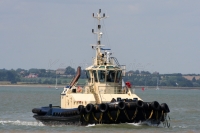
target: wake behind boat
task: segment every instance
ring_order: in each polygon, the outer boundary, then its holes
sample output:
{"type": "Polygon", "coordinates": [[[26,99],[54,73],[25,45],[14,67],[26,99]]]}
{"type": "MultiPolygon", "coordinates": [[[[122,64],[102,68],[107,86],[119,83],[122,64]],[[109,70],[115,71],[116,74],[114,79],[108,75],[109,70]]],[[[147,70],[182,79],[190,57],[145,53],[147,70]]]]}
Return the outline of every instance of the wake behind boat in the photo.
{"type": "Polygon", "coordinates": [[[150,122],[154,124],[167,123],[167,115],[170,111],[167,104],[165,103],[160,104],[156,101],[148,102],[143,101],[141,98],[131,91],[132,89],[130,82],[123,83],[123,76],[125,76],[126,68],[124,65],[120,65],[116,58],[112,56],[111,49],[103,48],[104,45],[101,44],[102,33],[100,24],[101,20],[107,18],[107,17],[104,13],[101,17],[101,10],[99,10],[96,17],[93,12],[93,18],[97,19],[98,23],[96,32],[93,28],[91,32],[97,35],[97,44],[91,47],[96,51],[96,55],[93,59],[93,63],[91,66],[87,67],[85,71],[87,76],[88,83],[82,89],[76,86],[81,73],[81,67],[77,67],[77,73],[76,75],[69,85],[65,87],[60,96],[61,100],[61,105],[56,107],[51,105],[47,106],[48,107],[35,108],[31,111],[34,113],[34,118],[46,124],[53,123],[62,123],[66,124],[71,123],[80,123],[81,125],[96,124],[110,124],[131,123],[150,122]]]}

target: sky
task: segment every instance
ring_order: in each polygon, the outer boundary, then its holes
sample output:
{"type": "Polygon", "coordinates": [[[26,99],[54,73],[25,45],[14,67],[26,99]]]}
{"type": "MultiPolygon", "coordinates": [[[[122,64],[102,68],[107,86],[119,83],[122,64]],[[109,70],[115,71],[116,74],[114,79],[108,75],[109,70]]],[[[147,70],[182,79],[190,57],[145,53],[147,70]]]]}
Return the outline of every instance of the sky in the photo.
{"type": "Polygon", "coordinates": [[[121,65],[126,65],[127,71],[132,70],[136,70],[154,72],[156,71],[163,74],[177,73],[188,74],[200,74],[200,0],[100,0],[33,0],[0,0],[0,69],[15,69],[20,68],[28,70],[32,68],[51,69],[65,68],[69,65],[76,69],[79,65],[84,69],[92,64],[92,59],[95,55],[95,51],[91,47],[92,44],[96,44],[96,36],[91,31],[96,28],[97,21],[92,17],[92,13],[97,13],[99,9],[109,17],[102,21],[102,29],[103,33],[102,40],[102,44],[107,48],[111,48],[112,55],[117,58],[121,65]]]}

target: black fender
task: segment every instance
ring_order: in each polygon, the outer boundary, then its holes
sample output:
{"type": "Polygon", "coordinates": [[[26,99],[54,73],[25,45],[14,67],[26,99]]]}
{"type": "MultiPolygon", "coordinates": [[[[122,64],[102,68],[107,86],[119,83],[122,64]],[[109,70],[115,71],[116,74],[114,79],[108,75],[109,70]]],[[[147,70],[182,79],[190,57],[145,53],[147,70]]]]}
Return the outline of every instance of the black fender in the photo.
{"type": "Polygon", "coordinates": [[[169,113],[170,111],[168,105],[165,103],[163,103],[159,106],[161,106],[161,108],[164,112],[165,113],[169,113]]]}
{"type": "Polygon", "coordinates": [[[32,113],[40,113],[41,109],[37,108],[33,108],[35,109],[32,109],[32,113]]]}
{"type": "Polygon", "coordinates": [[[87,113],[91,113],[93,111],[94,107],[94,105],[92,104],[87,104],[85,110],[87,113]]]}
{"type": "Polygon", "coordinates": [[[107,103],[103,103],[99,105],[99,110],[102,112],[107,112],[109,108],[107,103]]]}
{"type": "Polygon", "coordinates": [[[83,114],[85,110],[84,106],[83,105],[79,105],[77,111],[78,114],[83,114]]]}
{"type": "Polygon", "coordinates": [[[139,108],[143,108],[144,106],[144,105],[143,101],[139,100],[136,102],[137,107],[139,108]]]}
{"type": "Polygon", "coordinates": [[[118,109],[123,110],[124,110],[126,106],[125,102],[121,101],[118,103],[118,109]]]}
{"type": "Polygon", "coordinates": [[[149,104],[147,102],[143,102],[143,109],[148,110],[149,108],[149,104]]]}
{"type": "Polygon", "coordinates": [[[118,109],[123,110],[126,108],[129,109],[133,109],[137,107],[138,108],[143,108],[144,104],[143,101],[139,100],[135,102],[124,102],[122,101],[118,103],[118,109]]]}
{"type": "Polygon", "coordinates": [[[157,111],[161,110],[160,109],[160,106],[158,102],[157,101],[153,101],[153,103],[152,101],[150,105],[151,107],[151,108],[157,111]]]}
{"type": "Polygon", "coordinates": [[[144,102],[140,100],[135,101],[137,102],[127,102],[126,104],[126,108],[132,109],[137,108],[143,108],[144,104],[144,102]]]}
{"type": "Polygon", "coordinates": [[[32,109],[32,112],[37,114],[38,115],[43,115],[47,114],[47,112],[42,110],[41,108],[36,108],[32,109]]]}

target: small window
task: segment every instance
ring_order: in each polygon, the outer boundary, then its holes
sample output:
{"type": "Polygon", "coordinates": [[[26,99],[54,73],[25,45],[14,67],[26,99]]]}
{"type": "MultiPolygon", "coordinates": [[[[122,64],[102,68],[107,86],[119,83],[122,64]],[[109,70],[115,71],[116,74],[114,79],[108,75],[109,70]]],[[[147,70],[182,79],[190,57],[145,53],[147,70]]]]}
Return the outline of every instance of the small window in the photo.
{"type": "Polygon", "coordinates": [[[99,70],[98,73],[99,78],[99,82],[105,82],[105,71],[103,70],[99,70]]]}
{"type": "Polygon", "coordinates": [[[88,80],[89,83],[91,80],[90,74],[88,70],[86,70],[86,76],[88,80]]]}
{"type": "Polygon", "coordinates": [[[105,68],[109,69],[113,69],[115,67],[111,66],[108,66],[105,68]]]}
{"type": "Polygon", "coordinates": [[[105,69],[105,66],[101,66],[98,68],[102,68],[105,69]]]}
{"type": "Polygon", "coordinates": [[[107,77],[106,75],[107,80],[105,81],[110,82],[114,82],[115,78],[115,71],[113,70],[108,71],[110,70],[107,71],[107,77]]]}
{"type": "Polygon", "coordinates": [[[116,80],[115,82],[118,83],[120,82],[121,74],[122,72],[121,71],[117,71],[116,80]]]}
{"type": "Polygon", "coordinates": [[[97,75],[97,74],[96,70],[93,70],[93,73],[95,82],[98,82],[97,75]]]}

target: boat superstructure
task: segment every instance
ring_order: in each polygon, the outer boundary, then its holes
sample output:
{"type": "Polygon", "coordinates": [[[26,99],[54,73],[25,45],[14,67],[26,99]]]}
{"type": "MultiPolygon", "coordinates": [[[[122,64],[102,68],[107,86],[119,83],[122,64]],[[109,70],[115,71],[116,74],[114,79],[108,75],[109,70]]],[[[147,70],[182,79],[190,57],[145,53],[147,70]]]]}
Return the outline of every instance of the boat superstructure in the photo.
{"type": "Polygon", "coordinates": [[[101,17],[101,8],[96,16],[93,12],[93,18],[97,19],[98,23],[96,32],[93,28],[91,32],[97,35],[97,41],[95,45],[92,45],[92,47],[96,52],[95,56],[92,61],[92,65],[86,68],[85,70],[87,78],[87,84],[83,88],[83,89],[76,85],[80,76],[81,72],[81,67],[77,67],[77,72],[74,78],[68,86],[64,87],[60,97],[61,103],[60,107],[54,107],[50,104],[48,107],[36,108],[33,109],[34,117],[38,120],[45,122],[51,121],[72,122],[78,121],[83,124],[96,123],[105,123],[109,124],[113,123],[134,122],[144,121],[149,120],[153,120],[159,123],[166,120],[166,115],[169,111],[168,105],[164,103],[160,105],[157,101],[149,102],[145,102],[139,97],[134,93],[132,92],[132,88],[130,82],[125,82],[125,87],[123,84],[123,76],[125,76],[126,67],[124,65],[120,65],[116,58],[111,56],[111,49],[105,47],[101,44],[101,40],[103,33],[101,30],[101,20],[107,18],[107,17],[104,13],[101,17]]]}
{"type": "MultiPolygon", "coordinates": [[[[119,97],[122,99],[126,99],[126,98],[130,99],[137,98],[138,100],[142,100],[137,95],[132,93],[130,88],[122,88],[122,77],[125,76],[125,67],[124,65],[120,65],[115,57],[111,57],[112,53],[109,51],[112,49],[107,49],[102,47],[105,46],[101,44],[101,38],[103,34],[100,23],[101,20],[107,18],[104,13],[102,17],[99,10],[99,12],[95,17],[93,13],[93,17],[97,19],[98,21],[98,31],[95,32],[93,28],[91,32],[97,35],[97,43],[96,45],[92,45],[92,48],[96,51],[96,55],[93,59],[93,64],[85,69],[86,71],[87,78],[88,82],[86,86],[84,88],[84,92],[79,92],[78,93],[76,85],[77,79],[76,77],[69,86],[65,87],[63,92],[61,94],[61,108],[74,108],[78,106],[76,105],[86,105],[89,103],[96,104],[100,104],[105,102],[109,102],[113,99],[117,99],[119,97]],[[126,91],[123,89],[127,89],[126,91]]],[[[78,67],[77,71],[79,75],[80,67],[78,67]]]]}

